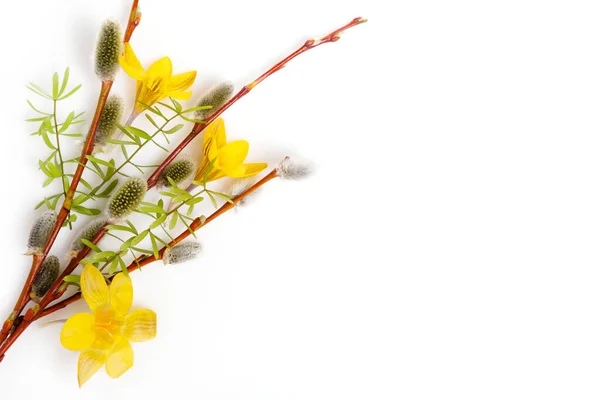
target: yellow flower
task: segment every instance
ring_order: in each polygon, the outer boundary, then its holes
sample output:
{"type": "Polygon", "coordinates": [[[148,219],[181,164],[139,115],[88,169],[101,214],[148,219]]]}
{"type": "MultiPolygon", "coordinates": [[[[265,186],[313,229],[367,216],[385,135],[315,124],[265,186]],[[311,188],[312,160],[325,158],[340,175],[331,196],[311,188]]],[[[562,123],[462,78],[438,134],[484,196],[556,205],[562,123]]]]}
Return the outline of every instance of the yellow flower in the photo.
{"type": "Polygon", "coordinates": [[[171,61],[168,57],[164,57],[157,61],[145,70],[134,52],[130,44],[126,43],[124,49],[124,54],[119,59],[121,66],[128,75],[137,81],[136,98],[133,114],[137,116],[145,109],[138,103],[140,102],[150,106],[167,97],[171,97],[176,99],[187,100],[191,97],[191,92],[186,92],[187,89],[191,87],[196,77],[196,71],[192,71],[176,75],[172,75],[172,65],[171,61]]]}
{"type": "Polygon", "coordinates": [[[219,118],[212,123],[206,128],[204,137],[202,159],[197,173],[195,179],[197,181],[203,181],[205,173],[210,168],[207,177],[207,182],[213,181],[225,176],[236,178],[243,178],[253,176],[259,173],[267,167],[267,163],[257,163],[243,164],[248,153],[249,147],[248,141],[240,140],[227,143],[226,138],[226,132],[223,119],[219,118]]]}
{"type": "Polygon", "coordinates": [[[116,274],[109,288],[101,272],[89,263],[83,269],[80,282],[82,295],[93,313],[79,313],[72,316],[67,320],[61,332],[60,339],[63,346],[70,350],[81,351],[78,363],[78,381],[80,387],[104,365],[109,376],[116,379],[133,366],[134,360],[133,350],[129,342],[140,342],[152,339],[156,336],[156,315],[153,311],[146,309],[137,309],[128,315],[133,299],[133,289],[130,278],[122,273],[116,274]]]}

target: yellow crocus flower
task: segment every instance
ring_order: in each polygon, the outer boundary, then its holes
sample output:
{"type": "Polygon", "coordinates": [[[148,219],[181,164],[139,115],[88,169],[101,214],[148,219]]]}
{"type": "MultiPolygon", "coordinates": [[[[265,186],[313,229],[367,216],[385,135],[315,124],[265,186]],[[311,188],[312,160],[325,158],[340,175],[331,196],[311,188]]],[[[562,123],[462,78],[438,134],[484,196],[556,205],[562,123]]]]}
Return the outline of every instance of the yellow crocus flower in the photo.
{"type": "Polygon", "coordinates": [[[116,274],[109,288],[101,272],[94,265],[89,264],[84,267],[80,281],[82,295],[93,313],[79,313],[72,316],[67,320],[61,332],[60,339],[63,346],[70,350],[81,351],[78,363],[78,381],[80,387],[104,365],[109,376],[116,379],[134,365],[134,355],[130,342],[140,342],[152,339],[156,336],[156,315],[153,311],[146,309],[137,309],[128,315],[133,299],[133,290],[131,279],[123,273],[116,274]]]}
{"type": "Polygon", "coordinates": [[[227,143],[226,138],[226,132],[223,119],[219,118],[212,123],[206,128],[204,138],[200,165],[194,181],[203,181],[206,172],[212,163],[207,175],[207,182],[213,181],[221,178],[225,176],[233,178],[243,178],[253,176],[261,172],[267,167],[267,163],[253,163],[245,164],[243,163],[249,151],[249,143],[244,140],[238,140],[227,143]]]}
{"type": "Polygon", "coordinates": [[[131,119],[140,114],[144,109],[140,102],[150,106],[167,97],[171,97],[176,99],[187,100],[191,97],[191,92],[185,91],[191,87],[196,77],[196,70],[175,75],[172,74],[172,64],[170,58],[164,57],[157,61],[145,70],[134,52],[130,44],[126,43],[124,49],[124,53],[119,59],[121,66],[128,75],[137,81],[136,97],[136,101],[131,119]]]}

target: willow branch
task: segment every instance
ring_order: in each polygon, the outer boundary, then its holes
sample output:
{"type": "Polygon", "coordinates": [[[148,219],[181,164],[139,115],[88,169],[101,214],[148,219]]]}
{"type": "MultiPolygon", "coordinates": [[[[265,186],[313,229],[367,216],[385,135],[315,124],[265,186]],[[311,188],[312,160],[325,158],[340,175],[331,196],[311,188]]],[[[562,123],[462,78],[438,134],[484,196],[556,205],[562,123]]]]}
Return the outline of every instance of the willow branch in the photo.
{"type": "MultiPolygon", "coordinates": [[[[70,213],[73,199],[88,160],[87,156],[93,152],[95,135],[109,94],[113,84],[112,80],[102,81],[96,110],[87,135],[82,151],[78,166],[74,174],[57,218],[57,222],[53,228],[48,240],[40,255],[34,255],[31,268],[22,290],[12,312],[4,323],[0,332],[0,343],[2,343],[10,332],[15,320],[21,313],[29,301],[29,295],[34,280],[57,237],[59,232],[70,213]]],[[[125,41],[129,41],[132,33],[139,22],[138,0],[134,0],[125,36],[125,41]],[[132,19],[131,15],[138,15],[138,16],[132,19]]]]}
{"type": "MultiPolygon", "coordinates": [[[[323,44],[337,41],[340,37],[341,32],[367,21],[362,18],[356,18],[347,24],[318,40],[309,40],[289,55],[277,63],[251,83],[245,86],[225,104],[220,108],[206,121],[194,125],[191,131],[177,147],[162,163],[147,180],[148,188],[155,186],[161,173],[192,140],[208,125],[215,120],[232,105],[247,94],[260,83],[270,76],[284,67],[288,62],[304,52],[317,47],[323,44]]],[[[42,300],[39,305],[39,310],[43,311],[51,302],[59,298],[64,294],[65,288],[59,289],[64,278],[72,273],[78,266],[80,261],[87,256],[91,250],[88,246],[70,262],[48,293],[42,300]]],[[[103,237],[107,231],[106,229],[101,229],[92,241],[96,245],[103,237]]]]}
{"type": "MultiPolygon", "coordinates": [[[[171,241],[168,245],[161,248],[158,253],[158,257],[142,255],[132,262],[127,268],[130,273],[163,258],[164,253],[168,248],[176,245],[204,226],[233,208],[243,199],[251,194],[265,184],[278,176],[275,168],[267,175],[240,194],[223,205],[203,221],[200,217],[195,219],[185,231],[171,241]]],[[[0,361],[2,361],[7,350],[13,345],[16,340],[27,328],[34,321],[61,309],[81,298],[81,293],[75,293],[69,297],[45,309],[41,308],[42,303],[40,303],[40,311],[36,313],[30,308],[25,315],[22,322],[15,328],[13,333],[8,338],[0,347],[0,361]]]]}

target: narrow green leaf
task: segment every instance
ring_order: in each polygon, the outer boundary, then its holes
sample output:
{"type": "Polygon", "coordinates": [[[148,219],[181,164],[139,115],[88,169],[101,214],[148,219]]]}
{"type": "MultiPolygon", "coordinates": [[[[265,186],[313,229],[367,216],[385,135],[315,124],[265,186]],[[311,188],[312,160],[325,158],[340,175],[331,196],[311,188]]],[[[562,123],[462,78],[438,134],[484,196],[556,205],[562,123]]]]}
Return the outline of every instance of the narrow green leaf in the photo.
{"type": "Polygon", "coordinates": [[[59,86],[59,77],[58,73],[55,72],[53,75],[53,82],[52,95],[53,99],[57,99],[58,98],[59,86]]]}
{"type": "Polygon", "coordinates": [[[67,86],[70,74],[70,69],[71,68],[67,67],[63,75],[63,79],[62,83],[58,96],[61,96],[65,90],[67,86]]]}
{"type": "Polygon", "coordinates": [[[91,249],[96,252],[100,252],[102,251],[97,245],[86,239],[81,239],[82,243],[91,249]]]}
{"type": "Polygon", "coordinates": [[[80,214],[93,216],[95,215],[99,215],[102,211],[98,209],[92,209],[84,207],[79,205],[80,206],[74,206],[73,205],[72,210],[80,214]]]}
{"type": "Polygon", "coordinates": [[[159,226],[165,222],[168,217],[168,214],[163,214],[154,221],[149,227],[149,229],[153,229],[159,226]]]}
{"type": "Polygon", "coordinates": [[[49,116],[54,115],[50,113],[46,113],[39,110],[34,106],[33,105],[28,99],[27,101],[28,105],[35,111],[42,115],[49,116]]]}
{"type": "Polygon", "coordinates": [[[65,95],[57,99],[58,100],[63,100],[69,97],[75,93],[80,89],[82,85],[78,85],[65,95]]]}
{"type": "Polygon", "coordinates": [[[106,189],[101,192],[101,193],[97,195],[97,197],[104,198],[108,197],[112,192],[114,189],[118,184],[118,179],[115,179],[108,185],[106,189]]]}
{"type": "Polygon", "coordinates": [[[131,245],[134,246],[138,244],[143,240],[145,239],[149,232],[148,230],[144,230],[146,231],[142,231],[142,233],[138,235],[131,241],[131,245]]]}
{"type": "Polygon", "coordinates": [[[79,284],[80,282],[80,275],[68,275],[63,278],[64,282],[71,283],[79,284]]]}
{"type": "Polygon", "coordinates": [[[169,134],[173,134],[180,130],[184,126],[183,124],[179,124],[168,130],[164,131],[164,133],[169,134]]]}
{"type": "Polygon", "coordinates": [[[130,232],[130,233],[137,234],[136,231],[127,226],[117,225],[107,225],[107,230],[114,230],[130,232]]]}
{"type": "Polygon", "coordinates": [[[179,213],[176,210],[173,215],[169,224],[169,229],[173,230],[177,223],[179,213]]]}
{"type": "Polygon", "coordinates": [[[69,114],[59,130],[59,133],[65,132],[69,127],[74,119],[75,114],[73,111],[69,113],[69,114]]]}

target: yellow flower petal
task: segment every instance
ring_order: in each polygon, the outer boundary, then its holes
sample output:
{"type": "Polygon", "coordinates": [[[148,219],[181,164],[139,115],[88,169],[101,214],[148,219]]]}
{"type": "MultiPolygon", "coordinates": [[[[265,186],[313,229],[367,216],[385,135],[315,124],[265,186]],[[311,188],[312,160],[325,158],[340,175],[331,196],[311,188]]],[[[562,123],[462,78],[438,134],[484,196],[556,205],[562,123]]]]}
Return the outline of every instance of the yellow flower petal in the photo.
{"type": "Polygon", "coordinates": [[[228,176],[235,178],[242,178],[254,176],[264,170],[269,164],[263,163],[250,163],[248,164],[243,164],[231,172],[228,176]]]}
{"type": "Polygon", "coordinates": [[[96,338],[95,319],[94,315],[87,313],[79,313],[70,317],[63,326],[60,336],[61,345],[70,350],[83,350],[92,345],[96,338]]]}
{"type": "Polygon", "coordinates": [[[133,366],[134,362],[134,354],[130,343],[122,337],[117,337],[111,351],[110,351],[106,360],[106,370],[108,375],[112,378],[117,378],[133,366]]]}
{"type": "Polygon", "coordinates": [[[114,277],[110,286],[110,308],[115,311],[115,317],[119,318],[127,314],[131,307],[133,300],[133,287],[130,278],[121,272],[114,277]]]}
{"type": "Polygon", "coordinates": [[[102,366],[106,362],[108,355],[114,344],[114,340],[110,334],[102,329],[97,330],[97,338],[92,345],[92,346],[81,352],[78,362],[78,381],[80,387],[90,379],[102,366]]]}
{"type": "Polygon", "coordinates": [[[153,339],[156,335],[156,329],[157,321],[156,314],[154,311],[147,309],[137,309],[125,317],[123,325],[121,329],[121,335],[126,339],[133,342],[141,342],[153,339]]]}
{"type": "Polygon", "coordinates": [[[145,76],[146,86],[151,89],[156,89],[157,82],[164,86],[164,90],[166,94],[166,92],[172,75],[172,63],[169,57],[163,57],[151,65],[146,72],[145,76]]]}
{"type": "Polygon", "coordinates": [[[170,97],[175,99],[184,100],[188,100],[191,98],[192,94],[192,92],[188,92],[167,92],[165,96],[166,97],[170,97]]]}
{"type": "Polygon", "coordinates": [[[169,92],[183,92],[190,88],[194,82],[196,78],[196,71],[192,71],[184,73],[175,75],[174,74],[171,78],[168,89],[169,92]]]}
{"type": "Polygon", "coordinates": [[[98,269],[91,264],[87,264],[82,271],[80,282],[82,295],[93,313],[103,309],[107,306],[109,299],[109,292],[108,287],[102,274],[98,269]]]}
{"type": "Polygon", "coordinates": [[[226,175],[229,175],[228,171],[233,170],[244,162],[249,150],[249,143],[244,140],[237,140],[239,141],[234,141],[227,144],[220,149],[217,157],[218,163],[219,168],[223,170],[226,175]]]}
{"type": "Polygon", "coordinates": [[[143,80],[145,72],[142,65],[137,57],[134,52],[130,44],[126,43],[124,48],[124,52],[123,56],[119,57],[119,61],[121,66],[128,75],[134,79],[139,81],[143,80]]]}

